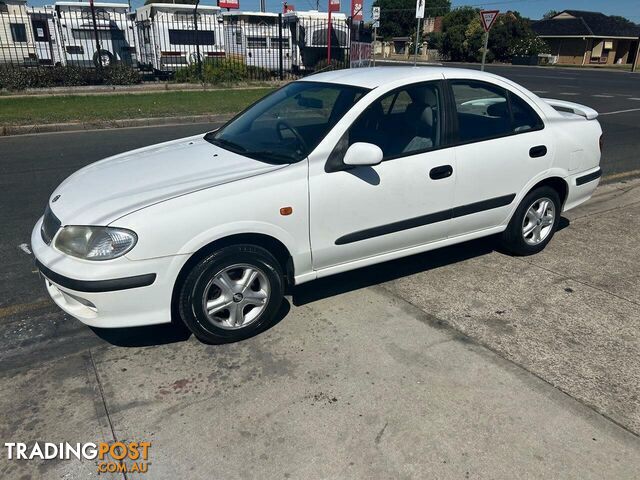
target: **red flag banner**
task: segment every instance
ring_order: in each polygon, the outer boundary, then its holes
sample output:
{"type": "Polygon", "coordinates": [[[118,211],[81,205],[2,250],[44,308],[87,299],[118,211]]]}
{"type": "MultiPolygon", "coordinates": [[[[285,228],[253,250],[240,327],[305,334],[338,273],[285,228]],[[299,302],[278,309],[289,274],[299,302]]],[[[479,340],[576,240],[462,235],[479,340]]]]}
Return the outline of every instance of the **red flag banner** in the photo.
{"type": "Polygon", "coordinates": [[[363,19],[363,0],[351,0],[351,16],[353,21],[362,21],[363,19]]]}
{"type": "Polygon", "coordinates": [[[239,4],[239,0],[219,0],[218,5],[218,6],[222,8],[233,9],[238,9],[240,8],[239,4]]]}

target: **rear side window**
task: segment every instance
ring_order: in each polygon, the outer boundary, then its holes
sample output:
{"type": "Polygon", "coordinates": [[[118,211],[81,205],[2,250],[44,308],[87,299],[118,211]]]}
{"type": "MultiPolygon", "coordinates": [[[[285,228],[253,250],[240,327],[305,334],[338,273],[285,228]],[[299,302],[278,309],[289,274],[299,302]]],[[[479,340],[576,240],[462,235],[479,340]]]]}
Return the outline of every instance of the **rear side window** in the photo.
{"type": "Polygon", "coordinates": [[[455,81],[451,83],[457,114],[459,141],[464,143],[495,138],[542,128],[542,122],[538,116],[527,103],[515,95],[497,86],[483,82],[473,81],[455,81]]]}

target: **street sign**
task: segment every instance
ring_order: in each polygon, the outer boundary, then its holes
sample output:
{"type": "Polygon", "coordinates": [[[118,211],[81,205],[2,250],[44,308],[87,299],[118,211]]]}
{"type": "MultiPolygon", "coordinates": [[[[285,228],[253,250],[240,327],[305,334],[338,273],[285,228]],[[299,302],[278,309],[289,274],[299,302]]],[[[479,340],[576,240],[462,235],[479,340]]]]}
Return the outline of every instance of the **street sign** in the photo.
{"type": "Polygon", "coordinates": [[[340,0],[329,0],[329,6],[328,4],[329,10],[329,12],[339,12],[340,10],[340,0]]]}
{"type": "Polygon", "coordinates": [[[219,0],[218,5],[221,8],[234,9],[238,9],[240,8],[239,4],[239,0],[219,0]]]}
{"type": "Polygon", "coordinates": [[[379,28],[380,26],[380,22],[379,20],[375,20],[377,21],[373,22],[373,28],[379,28]]]}
{"type": "Polygon", "coordinates": [[[425,4],[425,0],[417,0],[416,7],[416,19],[420,19],[424,18],[425,4]]]}
{"type": "Polygon", "coordinates": [[[499,10],[488,10],[482,11],[480,13],[481,18],[481,22],[485,32],[487,32],[490,30],[498,16],[499,10]]]}
{"type": "Polygon", "coordinates": [[[380,7],[373,7],[372,10],[372,18],[374,21],[378,21],[380,18],[380,7]]]}
{"type": "Polygon", "coordinates": [[[353,21],[362,21],[363,17],[363,0],[351,0],[351,17],[353,21]]]}

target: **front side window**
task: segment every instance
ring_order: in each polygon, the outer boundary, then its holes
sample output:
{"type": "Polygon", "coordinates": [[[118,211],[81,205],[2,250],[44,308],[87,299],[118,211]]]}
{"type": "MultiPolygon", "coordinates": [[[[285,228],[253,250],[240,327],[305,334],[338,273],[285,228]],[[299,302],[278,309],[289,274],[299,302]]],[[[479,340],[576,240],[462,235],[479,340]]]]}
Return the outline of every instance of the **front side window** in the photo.
{"type": "Polygon", "coordinates": [[[409,155],[439,147],[441,143],[441,120],[442,98],[440,88],[434,83],[424,83],[403,88],[384,95],[369,106],[352,125],[347,133],[349,145],[359,142],[371,143],[380,147],[383,152],[383,159],[409,155]]]}
{"type": "Polygon", "coordinates": [[[10,23],[10,28],[13,42],[19,43],[23,43],[27,42],[26,26],[22,23],[10,23]]]}
{"type": "Polygon", "coordinates": [[[306,157],[320,142],[338,121],[369,90],[358,87],[329,83],[299,81],[291,83],[256,103],[219,130],[206,135],[205,139],[211,143],[236,153],[267,162],[280,164],[296,162],[306,157]]]}
{"type": "Polygon", "coordinates": [[[452,81],[451,84],[457,113],[459,141],[463,143],[490,139],[541,128],[542,124],[541,120],[528,104],[515,95],[500,87],[483,82],[473,81],[452,81]]]}

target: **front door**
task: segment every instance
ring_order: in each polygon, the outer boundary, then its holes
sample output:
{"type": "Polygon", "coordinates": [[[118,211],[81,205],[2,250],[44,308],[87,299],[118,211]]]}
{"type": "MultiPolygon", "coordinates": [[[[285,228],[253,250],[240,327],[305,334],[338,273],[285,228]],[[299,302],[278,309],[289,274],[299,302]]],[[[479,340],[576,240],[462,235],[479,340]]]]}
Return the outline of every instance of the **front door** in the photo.
{"type": "Polygon", "coordinates": [[[445,135],[443,127],[443,92],[439,82],[426,82],[400,88],[385,94],[372,102],[343,134],[327,162],[314,159],[310,162],[309,192],[310,198],[310,235],[314,268],[318,270],[447,238],[456,174],[453,149],[443,148],[445,135]],[[373,143],[383,150],[384,160],[380,165],[345,168],[341,161],[348,146],[358,142],[373,143]]]}

